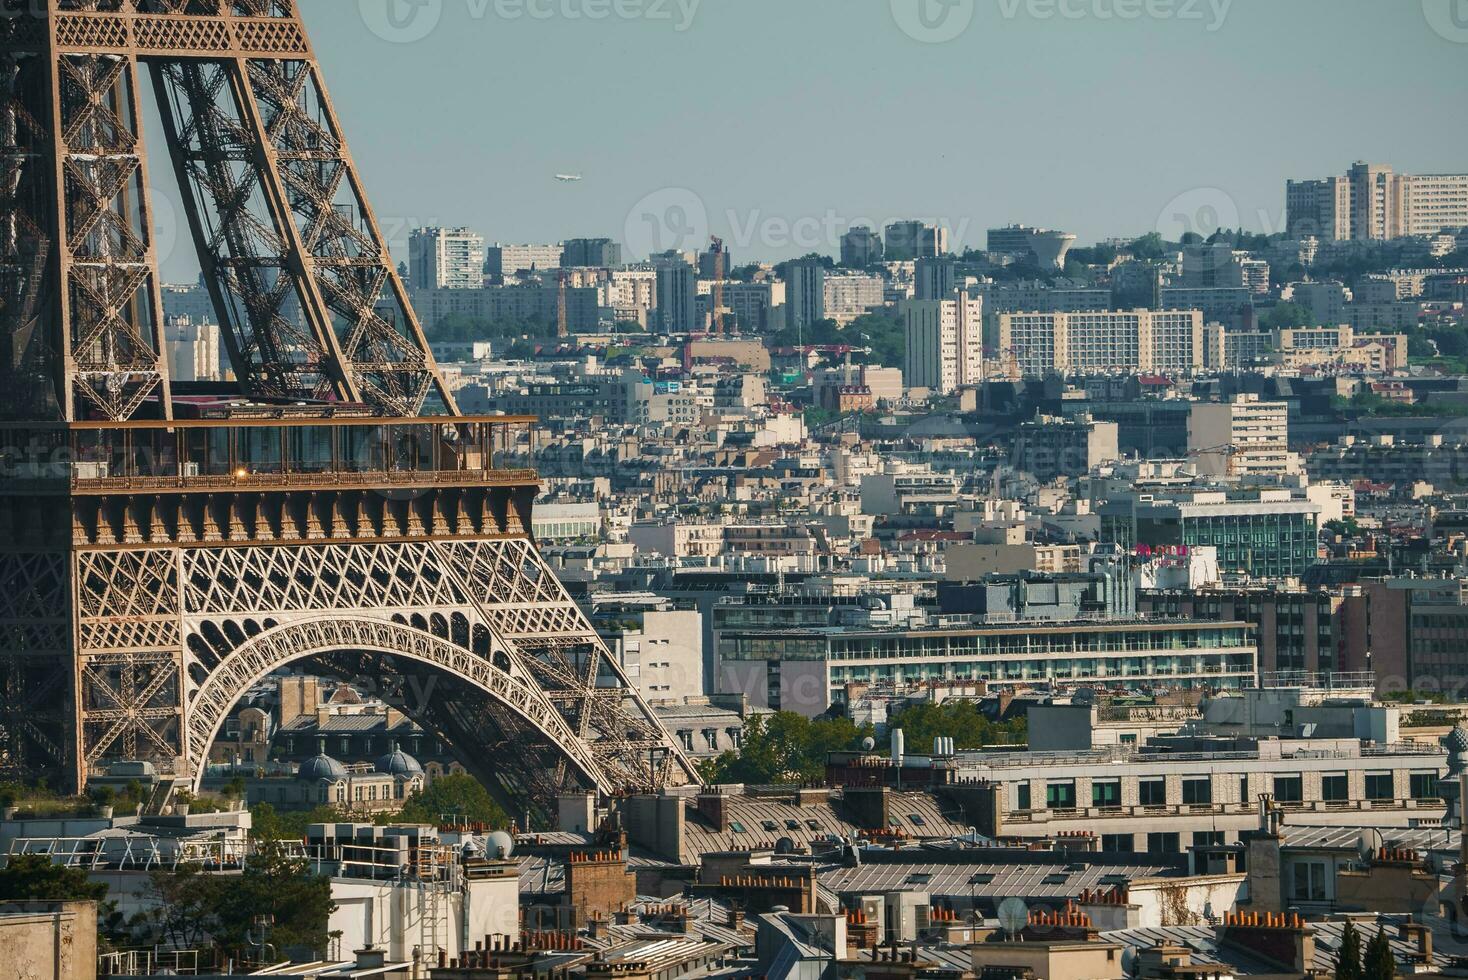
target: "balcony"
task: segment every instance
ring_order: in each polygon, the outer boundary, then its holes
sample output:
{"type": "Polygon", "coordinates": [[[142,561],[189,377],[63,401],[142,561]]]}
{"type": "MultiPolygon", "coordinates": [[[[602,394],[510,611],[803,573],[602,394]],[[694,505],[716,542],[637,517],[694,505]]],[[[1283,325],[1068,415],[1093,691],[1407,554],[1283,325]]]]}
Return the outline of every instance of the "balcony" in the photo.
{"type": "Polygon", "coordinates": [[[519,486],[539,482],[534,470],[504,464],[533,445],[533,418],[492,416],[448,418],[381,419],[332,414],[324,408],[315,415],[161,420],[128,423],[0,424],[0,493],[88,495],[136,492],[228,491],[519,486]]]}

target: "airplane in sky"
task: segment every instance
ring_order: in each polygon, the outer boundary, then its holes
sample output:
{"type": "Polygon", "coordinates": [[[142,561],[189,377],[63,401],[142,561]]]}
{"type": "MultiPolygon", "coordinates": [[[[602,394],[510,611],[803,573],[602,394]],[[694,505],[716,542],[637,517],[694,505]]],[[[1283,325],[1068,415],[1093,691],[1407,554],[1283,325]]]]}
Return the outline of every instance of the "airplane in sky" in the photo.
{"type": "Polygon", "coordinates": [[[562,182],[578,182],[582,180],[582,176],[579,174],[556,174],[555,179],[562,182]]]}

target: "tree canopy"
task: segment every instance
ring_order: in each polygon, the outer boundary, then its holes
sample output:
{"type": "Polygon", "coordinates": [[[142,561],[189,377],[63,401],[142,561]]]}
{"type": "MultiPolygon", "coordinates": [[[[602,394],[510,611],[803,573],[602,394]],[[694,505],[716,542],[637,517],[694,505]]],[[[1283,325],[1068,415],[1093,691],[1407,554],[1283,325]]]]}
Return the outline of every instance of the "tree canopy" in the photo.
{"type": "Polygon", "coordinates": [[[501,829],[512,826],[512,820],[476,779],[465,774],[450,774],[435,779],[424,788],[411,796],[396,819],[400,822],[438,824],[445,820],[461,819],[471,823],[482,823],[501,829]]]}
{"type": "Polygon", "coordinates": [[[818,718],[813,720],[792,712],[779,712],[771,715],[756,715],[747,722],[739,751],[726,753],[701,765],[702,774],[709,783],[743,783],[761,785],[817,782],[824,779],[827,755],[831,752],[859,748],[862,739],[874,734],[870,726],[858,726],[846,718],[818,718]]]}
{"type": "Polygon", "coordinates": [[[5,867],[0,870],[0,901],[104,901],[109,887],[104,883],[93,883],[83,869],[54,864],[48,855],[25,854],[12,856],[5,867]]]}
{"type": "Polygon", "coordinates": [[[925,702],[906,707],[889,719],[889,727],[903,729],[905,744],[915,752],[927,752],[937,737],[954,738],[956,750],[976,750],[991,744],[1012,744],[1022,742],[1027,732],[1026,720],[1021,719],[1005,722],[992,722],[970,701],[950,700],[940,703],[925,702]]]}

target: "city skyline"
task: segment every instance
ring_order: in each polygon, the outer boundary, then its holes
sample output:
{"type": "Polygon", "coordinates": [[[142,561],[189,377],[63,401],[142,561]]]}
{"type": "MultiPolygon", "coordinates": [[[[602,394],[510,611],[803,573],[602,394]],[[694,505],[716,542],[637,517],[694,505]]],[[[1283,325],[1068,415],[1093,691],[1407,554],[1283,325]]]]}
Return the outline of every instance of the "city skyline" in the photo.
{"type": "MultiPolygon", "coordinates": [[[[399,0],[371,0],[333,14],[315,3],[303,9],[395,257],[405,260],[410,229],[424,225],[468,226],[492,241],[527,242],[605,235],[632,247],[650,212],[665,235],[678,217],[701,207],[685,225],[694,239],[706,226],[740,255],[776,261],[815,250],[835,254],[849,225],[913,217],[947,224],[957,247],[982,247],[983,230],[1015,222],[1071,230],[1085,243],[1212,218],[1253,231],[1284,230],[1284,180],[1338,174],[1356,160],[1380,161],[1406,173],[1463,172],[1468,136],[1453,126],[1426,131],[1402,100],[1435,91],[1447,105],[1468,95],[1468,82],[1458,70],[1464,51],[1421,6],[1304,2],[1281,9],[1254,3],[1149,5],[1133,20],[1085,3],[1052,10],[1039,3],[979,4],[957,38],[929,44],[903,33],[901,4],[742,4],[736,15],[718,5],[696,4],[686,25],[673,2],[640,4],[643,17],[593,16],[597,3],[554,7],[448,0],[410,8],[399,0]],[[1414,49],[1387,74],[1321,69],[1297,55],[1306,37],[1341,65],[1368,64],[1384,50],[1414,49]],[[1350,107],[1351,125],[1325,129],[1311,121],[1328,106],[1350,107]],[[363,124],[372,117],[413,120],[414,141],[397,126],[363,124]],[[1004,132],[1028,134],[1012,152],[1002,149],[1004,132]],[[581,183],[559,182],[556,173],[582,173],[581,183]],[[381,17],[395,3],[398,20],[381,17]],[[534,131],[534,143],[511,134],[534,131]]],[[[191,272],[179,249],[164,264],[167,279],[191,272]]]]}

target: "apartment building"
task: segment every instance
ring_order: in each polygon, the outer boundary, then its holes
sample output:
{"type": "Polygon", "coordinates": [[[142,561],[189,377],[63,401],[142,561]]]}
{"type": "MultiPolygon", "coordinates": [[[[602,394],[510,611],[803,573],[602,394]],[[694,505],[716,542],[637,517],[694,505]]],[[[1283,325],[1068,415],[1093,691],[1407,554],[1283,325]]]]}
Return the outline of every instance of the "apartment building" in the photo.
{"type": "Polygon", "coordinates": [[[466,228],[418,228],[411,233],[409,243],[409,285],[415,290],[458,289],[477,289],[483,285],[486,254],[484,238],[466,228]]]}
{"type": "Polygon", "coordinates": [[[1098,421],[1087,414],[1068,418],[1040,416],[1019,426],[1015,438],[1014,463],[1020,471],[1029,473],[1042,482],[1048,482],[1059,476],[1078,477],[1088,474],[1096,466],[1119,458],[1118,427],[1116,422],[1098,421]]]}
{"type": "Polygon", "coordinates": [[[769,332],[782,327],[787,295],[787,284],[776,279],[760,282],[725,282],[723,286],[724,304],[732,315],[739,329],[745,331],[769,332]]]}
{"type": "Polygon", "coordinates": [[[1188,432],[1188,455],[1196,461],[1200,472],[1213,477],[1281,476],[1301,472],[1300,458],[1288,450],[1288,405],[1283,402],[1261,401],[1257,395],[1239,395],[1229,401],[1219,403],[1195,402],[1191,409],[1188,432]]]}
{"type": "Polygon", "coordinates": [[[1072,372],[1195,371],[1203,367],[1203,314],[1198,311],[1160,311],[1139,310],[1098,312],[1002,313],[996,317],[995,345],[1003,372],[1011,378],[1041,377],[1054,372],[1072,372]]]}
{"type": "Polygon", "coordinates": [[[910,388],[926,388],[937,394],[951,394],[962,386],[977,384],[983,380],[983,299],[958,296],[948,300],[909,300],[899,304],[906,330],[906,361],[905,380],[910,388]]]}
{"type": "Polygon", "coordinates": [[[868,227],[862,226],[853,228],[844,234],[841,239],[841,264],[850,267],[865,267],[882,262],[886,253],[881,236],[874,230],[868,227]]]}
{"type": "Polygon", "coordinates": [[[1316,180],[1288,181],[1286,187],[1287,228],[1292,237],[1314,236],[1326,240],[1382,240],[1434,233],[1468,226],[1468,174],[1409,175],[1395,173],[1391,166],[1358,162],[1344,175],[1316,180]]]}
{"type": "Polygon", "coordinates": [[[564,248],[561,244],[550,245],[496,243],[485,248],[485,274],[500,281],[518,279],[530,273],[561,267],[564,248]]]}
{"type": "Polygon", "coordinates": [[[879,276],[860,274],[845,274],[826,272],[822,279],[824,317],[844,326],[872,309],[882,307],[885,301],[885,280],[879,276]]]}
{"type": "Polygon", "coordinates": [[[561,261],[562,267],[596,267],[606,268],[622,265],[622,245],[606,238],[582,238],[568,240],[564,243],[561,261]]]}
{"type": "Polygon", "coordinates": [[[899,221],[886,226],[884,231],[885,243],[885,259],[890,262],[913,260],[921,256],[941,255],[949,251],[948,230],[940,226],[926,224],[920,221],[899,221]]]}

